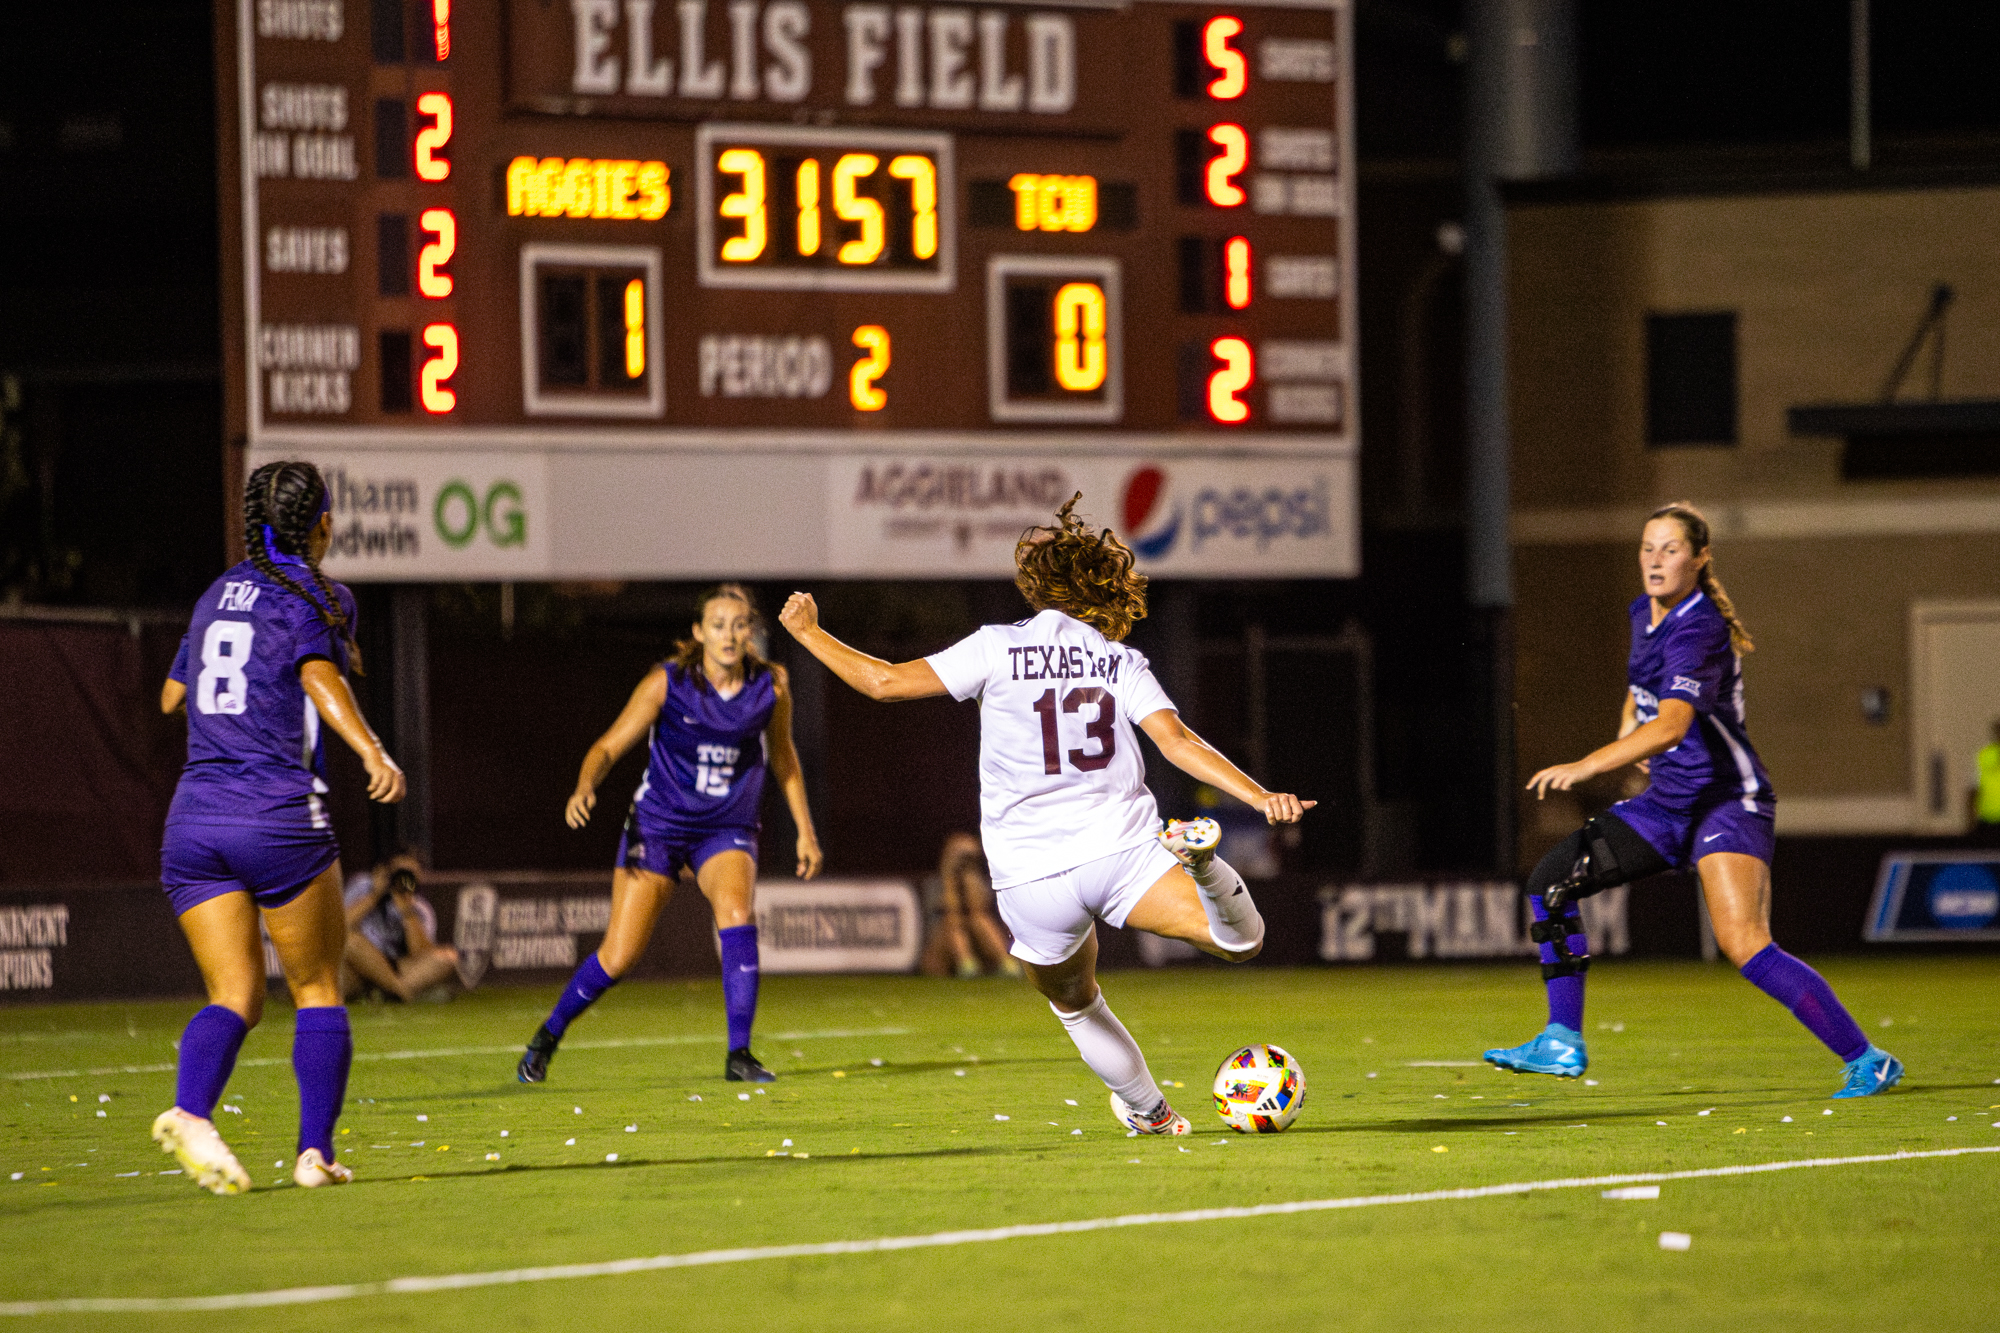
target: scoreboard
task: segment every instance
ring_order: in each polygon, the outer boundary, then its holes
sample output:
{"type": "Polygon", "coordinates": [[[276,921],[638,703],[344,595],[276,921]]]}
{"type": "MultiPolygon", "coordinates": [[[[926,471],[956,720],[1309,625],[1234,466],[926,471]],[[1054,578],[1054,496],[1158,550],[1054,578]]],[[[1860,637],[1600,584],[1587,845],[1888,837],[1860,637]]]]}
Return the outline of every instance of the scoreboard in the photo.
{"type": "Polygon", "coordinates": [[[241,466],[306,456],[330,477],[337,529],[330,570],[360,580],[1002,574],[1019,533],[1080,488],[1086,513],[1121,530],[1152,572],[1179,577],[1358,573],[1354,214],[1350,25],[1345,3],[843,3],[836,0],[218,0],[228,408],[241,466]]]}

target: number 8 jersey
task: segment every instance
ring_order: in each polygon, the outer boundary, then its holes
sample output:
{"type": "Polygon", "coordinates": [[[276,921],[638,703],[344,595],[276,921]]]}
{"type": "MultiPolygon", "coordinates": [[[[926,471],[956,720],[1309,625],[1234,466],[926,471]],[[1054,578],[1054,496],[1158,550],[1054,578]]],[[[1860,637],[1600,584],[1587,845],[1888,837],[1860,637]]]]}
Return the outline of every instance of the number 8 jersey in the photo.
{"type": "MultiPolygon", "coordinates": [[[[188,759],[170,808],[168,823],[272,824],[326,829],[324,766],[318,713],[299,680],[302,663],[320,657],[346,671],[347,646],[305,599],[272,581],[246,560],[215,581],[199,601],[169,676],[187,686],[188,759]]],[[[317,592],[310,569],[302,561],[279,554],[274,557],[300,585],[317,592]]],[[[355,599],[344,585],[332,584],[351,627],[355,622],[355,599]]]]}
{"type": "Polygon", "coordinates": [[[1144,784],[1144,765],[1132,724],[1173,705],[1156,681],[1144,656],[1053,608],[1015,625],[988,626],[927,660],[953,698],[980,700],[982,837],[996,890],[1056,873],[1149,842],[1161,826],[1156,802],[1144,784]]]}

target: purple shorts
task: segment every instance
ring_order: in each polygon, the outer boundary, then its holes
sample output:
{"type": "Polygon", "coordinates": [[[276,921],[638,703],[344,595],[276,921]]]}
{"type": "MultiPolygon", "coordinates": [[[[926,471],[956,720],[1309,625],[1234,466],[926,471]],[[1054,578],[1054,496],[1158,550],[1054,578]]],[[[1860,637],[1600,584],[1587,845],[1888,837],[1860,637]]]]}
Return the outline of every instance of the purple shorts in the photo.
{"type": "Polygon", "coordinates": [[[1728,852],[1752,856],[1770,865],[1775,849],[1774,804],[1768,799],[1754,799],[1750,809],[1737,791],[1698,801],[1690,812],[1676,811],[1653,799],[1650,792],[1613,805],[1610,811],[1634,830],[1675,867],[1685,867],[1710,854],[1728,852]]]}
{"type": "Polygon", "coordinates": [[[249,892],[260,908],[279,908],[297,898],[340,854],[332,830],[286,826],[176,822],[166,826],[162,850],[161,881],[177,916],[205,901],[232,892],[249,892]]]}
{"type": "Polygon", "coordinates": [[[758,828],[739,827],[716,830],[674,831],[642,825],[635,814],[628,818],[620,840],[620,849],[615,862],[616,868],[644,870],[673,880],[684,866],[698,874],[703,865],[717,854],[730,851],[746,852],[755,864],[758,854],[758,828]]]}

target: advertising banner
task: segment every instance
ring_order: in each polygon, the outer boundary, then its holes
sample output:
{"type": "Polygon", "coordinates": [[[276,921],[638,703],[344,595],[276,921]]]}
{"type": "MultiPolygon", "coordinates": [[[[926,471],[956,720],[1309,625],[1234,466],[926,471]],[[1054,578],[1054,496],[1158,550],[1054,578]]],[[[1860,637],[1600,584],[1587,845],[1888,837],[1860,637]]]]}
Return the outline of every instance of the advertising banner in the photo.
{"type": "Polygon", "coordinates": [[[1354,460],[1325,454],[1292,458],[1180,458],[1152,461],[1105,457],[1021,456],[984,458],[941,454],[830,459],[826,492],[827,568],[833,574],[929,577],[1011,574],[1015,545],[1026,527],[1047,523],[1058,508],[1080,490],[1086,497],[1078,512],[1095,524],[1112,526],[1135,551],[1147,573],[1176,577],[1355,576],[1359,570],[1359,544],[1353,518],[1354,460]]]}
{"type": "Polygon", "coordinates": [[[1883,857],[1864,930],[1864,939],[1873,942],[1940,941],[2000,941],[2000,852],[1986,851],[1892,852],[1883,857]]]}
{"type": "Polygon", "coordinates": [[[536,579],[552,574],[547,458],[539,453],[281,450],[252,453],[250,468],[282,458],[303,457],[317,465],[328,483],[334,524],[333,541],[323,566],[331,577],[350,582],[536,579]]]}
{"type": "Polygon", "coordinates": [[[769,973],[860,972],[908,972],[915,969],[922,947],[922,921],[916,892],[906,880],[885,879],[759,883],[755,910],[762,971],[769,973]]]}

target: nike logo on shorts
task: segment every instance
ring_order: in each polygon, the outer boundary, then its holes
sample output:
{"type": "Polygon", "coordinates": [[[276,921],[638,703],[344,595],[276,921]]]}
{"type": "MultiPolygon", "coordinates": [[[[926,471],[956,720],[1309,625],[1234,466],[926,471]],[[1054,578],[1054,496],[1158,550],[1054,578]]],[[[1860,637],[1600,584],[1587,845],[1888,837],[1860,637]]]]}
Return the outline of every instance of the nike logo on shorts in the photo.
{"type": "Polygon", "coordinates": [[[1710,835],[1701,840],[1705,843],[1714,841],[1725,835],[1722,834],[1717,834],[1715,835],[1710,835]]]}
{"type": "Polygon", "coordinates": [[[731,839],[737,846],[746,847],[751,846],[751,843],[745,840],[733,838],[731,839]]]}

